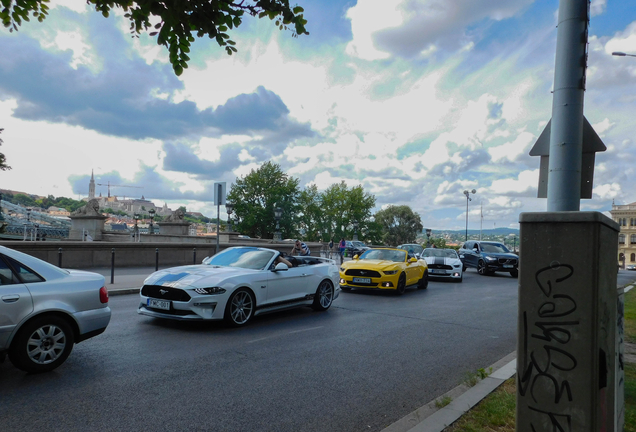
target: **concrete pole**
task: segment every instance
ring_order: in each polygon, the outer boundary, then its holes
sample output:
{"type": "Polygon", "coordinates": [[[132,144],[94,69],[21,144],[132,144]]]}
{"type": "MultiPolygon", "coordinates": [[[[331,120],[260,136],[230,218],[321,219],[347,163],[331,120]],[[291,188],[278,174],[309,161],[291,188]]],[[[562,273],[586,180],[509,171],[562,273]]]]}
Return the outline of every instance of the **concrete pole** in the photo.
{"type": "Polygon", "coordinates": [[[547,192],[547,211],[580,211],[580,201],[583,125],[583,116],[585,80],[588,15],[588,0],[560,0],[559,7],[555,71],[550,142],[548,185],[547,192]]]}
{"type": "Polygon", "coordinates": [[[217,216],[216,237],[216,252],[214,253],[218,254],[220,250],[220,243],[219,239],[220,235],[220,203],[222,199],[222,186],[221,184],[217,184],[218,199],[217,200],[217,216]]]}

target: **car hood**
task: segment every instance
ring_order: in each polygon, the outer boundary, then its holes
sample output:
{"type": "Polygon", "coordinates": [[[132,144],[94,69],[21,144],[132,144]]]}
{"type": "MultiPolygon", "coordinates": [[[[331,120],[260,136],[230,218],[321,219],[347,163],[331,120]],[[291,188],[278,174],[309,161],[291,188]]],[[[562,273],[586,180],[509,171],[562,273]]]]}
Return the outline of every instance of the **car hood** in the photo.
{"type": "Polygon", "coordinates": [[[342,266],[348,269],[361,269],[376,268],[380,269],[397,265],[401,264],[399,263],[388,260],[382,260],[364,259],[362,260],[353,260],[346,263],[342,266]]]}
{"type": "Polygon", "coordinates": [[[510,253],[501,253],[485,252],[480,253],[484,256],[489,256],[498,258],[517,259],[518,259],[518,256],[514,254],[510,253]]]}
{"type": "Polygon", "coordinates": [[[227,279],[233,277],[260,272],[260,270],[256,270],[233,267],[222,267],[206,265],[193,265],[171,268],[158,271],[152,274],[144,281],[144,285],[149,285],[164,286],[184,289],[191,288],[209,287],[218,284],[227,279]]]}
{"type": "Polygon", "coordinates": [[[424,257],[420,259],[427,261],[426,262],[430,265],[451,265],[456,264],[461,261],[457,258],[453,257],[424,257]]]}

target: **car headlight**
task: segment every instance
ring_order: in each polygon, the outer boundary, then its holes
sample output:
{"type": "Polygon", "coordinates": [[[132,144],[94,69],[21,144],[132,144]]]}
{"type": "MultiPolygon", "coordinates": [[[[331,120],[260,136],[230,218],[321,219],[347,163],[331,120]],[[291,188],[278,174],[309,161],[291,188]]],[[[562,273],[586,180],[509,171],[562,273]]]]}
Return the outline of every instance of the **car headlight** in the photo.
{"type": "Polygon", "coordinates": [[[489,256],[487,256],[484,258],[488,261],[496,261],[497,258],[489,256]]]}
{"type": "Polygon", "coordinates": [[[399,271],[397,270],[392,270],[390,271],[384,271],[382,272],[386,275],[394,275],[399,271]]]}
{"type": "Polygon", "coordinates": [[[454,264],[456,265],[452,265],[456,268],[458,268],[462,266],[459,264],[454,264]]]}
{"type": "Polygon", "coordinates": [[[194,291],[199,294],[207,295],[211,295],[222,294],[226,292],[227,291],[223,288],[219,287],[212,287],[208,288],[195,288],[194,291]]]}

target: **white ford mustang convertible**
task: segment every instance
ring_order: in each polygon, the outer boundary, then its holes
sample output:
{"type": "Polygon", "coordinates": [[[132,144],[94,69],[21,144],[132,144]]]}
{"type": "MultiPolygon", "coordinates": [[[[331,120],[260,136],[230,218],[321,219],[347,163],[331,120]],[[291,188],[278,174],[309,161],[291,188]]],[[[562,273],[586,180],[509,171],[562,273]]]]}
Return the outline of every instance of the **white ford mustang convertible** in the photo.
{"type": "Polygon", "coordinates": [[[309,306],[318,311],[326,311],[340,293],[338,268],[333,260],[315,257],[285,257],[291,267],[280,260],[280,252],[271,249],[252,247],[232,247],[204,260],[202,264],[170,268],[153,273],[146,279],[140,293],[138,313],[158,318],[178,320],[224,320],[232,326],[241,326],[247,324],[253,316],[295,307],[309,306]]]}

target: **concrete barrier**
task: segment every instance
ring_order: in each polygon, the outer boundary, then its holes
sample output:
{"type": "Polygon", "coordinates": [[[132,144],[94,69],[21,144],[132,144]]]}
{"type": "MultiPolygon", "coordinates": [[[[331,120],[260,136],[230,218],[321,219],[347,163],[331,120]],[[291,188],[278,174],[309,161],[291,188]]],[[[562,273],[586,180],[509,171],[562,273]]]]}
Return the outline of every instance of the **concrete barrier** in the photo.
{"type": "MultiPolygon", "coordinates": [[[[54,241],[39,242],[30,241],[0,241],[0,245],[32,255],[54,265],[58,265],[61,247],[62,259],[62,268],[78,268],[111,267],[112,251],[115,250],[115,267],[155,267],[156,249],[159,250],[159,263],[161,267],[192,264],[194,260],[194,251],[196,247],[196,263],[201,263],[204,257],[214,255],[216,248],[215,244],[200,243],[180,243],[168,242],[164,243],[102,242],[54,241]]],[[[292,247],[291,243],[287,242],[269,243],[267,239],[256,242],[252,240],[247,244],[242,244],[237,242],[220,244],[220,251],[229,247],[240,246],[265,247],[289,253],[292,247]]],[[[320,256],[320,243],[308,243],[313,256],[320,256]]]]}

